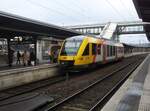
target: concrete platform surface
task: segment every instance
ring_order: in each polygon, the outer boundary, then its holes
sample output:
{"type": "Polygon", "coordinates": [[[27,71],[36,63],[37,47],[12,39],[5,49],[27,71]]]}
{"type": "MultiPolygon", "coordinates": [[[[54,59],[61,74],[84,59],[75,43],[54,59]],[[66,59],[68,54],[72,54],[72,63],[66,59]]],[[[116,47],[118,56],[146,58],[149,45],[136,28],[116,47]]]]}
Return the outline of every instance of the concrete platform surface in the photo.
{"type": "Polygon", "coordinates": [[[107,103],[102,109],[101,111],[150,111],[150,87],[149,83],[150,79],[150,55],[148,55],[144,61],[142,63],[133,73],[128,79],[122,86],[114,95],[107,103]]]}

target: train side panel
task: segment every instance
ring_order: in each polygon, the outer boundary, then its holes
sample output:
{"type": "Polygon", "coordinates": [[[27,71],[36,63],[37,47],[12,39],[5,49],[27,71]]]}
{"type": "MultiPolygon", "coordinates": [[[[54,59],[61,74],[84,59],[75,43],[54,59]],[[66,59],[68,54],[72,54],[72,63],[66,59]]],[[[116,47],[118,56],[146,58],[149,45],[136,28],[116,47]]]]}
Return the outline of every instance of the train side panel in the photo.
{"type": "Polygon", "coordinates": [[[96,64],[97,63],[99,62],[102,63],[104,58],[102,57],[104,56],[103,49],[104,51],[103,47],[103,43],[101,42],[97,44],[97,52],[95,60],[96,64]]]}
{"type": "Polygon", "coordinates": [[[89,41],[88,38],[85,38],[82,43],[75,58],[75,62],[74,65],[84,65],[89,64],[91,60],[89,59],[91,59],[89,54],[90,50],[89,42],[87,41],[89,41]]]}
{"type": "Polygon", "coordinates": [[[95,38],[91,38],[89,37],[84,40],[83,41],[81,47],[80,47],[77,55],[75,59],[75,64],[73,65],[82,65],[87,64],[85,65],[91,64],[98,63],[96,62],[101,62],[103,58],[102,55],[102,50],[104,50],[100,47],[102,47],[102,41],[95,38]]]}
{"type": "Polygon", "coordinates": [[[124,56],[124,48],[123,44],[119,43],[116,44],[117,50],[117,59],[122,59],[124,56]]]}
{"type": "MultiPolygon", "coordinates": [[[[124,57],[124,48],[122,44],[111,41],[98,38],[91,37],[85,36],[86,37],[81,36],[82,40],[82,41],[78,47],[78,50],[75,51],[77,52],[72,55],[69,54],[69,52],[75,49],[69,50],[71,49],[66,47],[65,47],[68,52],[68,55],[61,55],[61,51],[58,58],[59,60],[61,65],[65,64],[65,63],[70,65],[71,67],[76,68],[89,67],[91,64],[92,66],[98,63],[103,64],[120,59],[124,57]]],[[[75,37],[72,39],[68,39],[72,41],[71,42],[81,40],[79,36],[78,35],[78,40],[75,40],[77,38],[75,37]]],[[[71,43],[68,47],[70,47],[71,43]]],[[[71,41],[67,41],[69,42],[71,41]]],[[[64,47],[63,45],[62,47],[64,47]]],[[[65,51],[64,53],[66,53],[65,51]]],[[[62,51],[62,48],[61,49],[62,51]]]]}
{"type": "Polygon", "coordinates": [[[116,47],[113,42],[109,41],[105,41],[104,43],[105,47],[105,58],[104,56],[105,60],[105,64],[107,62],[114,61],[116,58],[116,47]]]}

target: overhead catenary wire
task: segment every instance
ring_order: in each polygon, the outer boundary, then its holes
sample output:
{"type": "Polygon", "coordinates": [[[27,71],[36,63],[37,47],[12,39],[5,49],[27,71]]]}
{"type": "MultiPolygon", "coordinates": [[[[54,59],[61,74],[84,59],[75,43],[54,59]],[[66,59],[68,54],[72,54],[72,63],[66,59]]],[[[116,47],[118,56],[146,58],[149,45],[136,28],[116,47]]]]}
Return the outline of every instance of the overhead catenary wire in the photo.
{"type": "MultiPolygon", "coordinates": [[[[56,8],[50,7],[37,1],[31,0],[25,0],[29,2],[30,2],[31,5],[36,5],[34,6],[40,7],[47,10],[47,12],[53,14],[51,13],[56,14],[57,14],[65,17],[71,19],[69,20],[74,20],[75,23],[75,21],[77,22],[81,21],[85,20],[83,21],[87,20],[88,22],[92,21],[92,19],[94,20],[90,14],[87,13],[89,13],[88,11],[88,7],[86,8],[82,6],[80,6],[82,5],[77,2],[79,1],[75,1],[73,0],[69,1],[69,3],[72,3],[73,5],[73,7],[70,6],[65,3],[57,1],[58,0],[52,1],[57,4],[55,5],[58,5],[58,8],[56,8]],[[77,16],[71,16],[68,14],[68,11],[73,12],[70,14],[72,15],[72,13],[75,13],[79,15],[77,16]],[[72,8],[75,6],[77,8],[72,8]],[[83,17],[83,20],[82,19],[83,17]]],[[[125,21],[127,21],[126,17],[121,13],[120,12],[110,1],[111,0],[106,0],[107,4],[114,10],[115,13],[125,21]]],[[[124,3],[120,0],[120,1],[122,4],[124,3]]],[[[58,18],[61,19],[62,19],[62,17],[58,18]]],[[[68,3],[68,1],[66,2],[68,3]]]]}
{"type": "Polygon", "coordinates": [[[121,0],[119,0],[123,7],[125,7],[126,10],[129,10],[127,11],[130,16],[134,18],[135,18],[132,12],[126,5],[126,3],[125,3],[121,0]]]}
{"type": "Polygon", "coordinates": [[[64,16],[68,16],[68,18],[74,19],[76,21],[80,20],[78,19],[77,19],[62,12],[55,10],[54,9],[43,5],[37,2],[30,0],[25,0],[27,1],[31,4],[36,6],[39,7],[40,7],[47,10],[51,10],[53,14],[55,12],[56,13],[63,16],[66,15],[64,16]]]}
{"type": "Polygon", "coordinates": [[[106,0],[106,1],[109,5],[110,6],[111,6],[114,11],[121,17],[126,21],[127,21],[125,17],[124,16],[123,17],[121,13],[120,15],[120,13],[112,4],[109,0],[106,0]]]}
{"type": "Polygon", "coordinates": [[[70,7],[70,6],[63,3],[59,1],[59,2],[56,0],[53,2],[57,2],[55,3],[60,4],[58,5],[64,9],[68,9],[66,10],[71,11],[82,16],[83,18],[88,17],[90,16],[88,16],[84,13],[82,13],[86,11],[80,11],[75,9],[79,9],[80,7],[73,9],[75,8],[70,7]]]}
{"type": "MultiPolygon", "coordinates": [[[[72,2],[73,3],[75,4],[77,8],[81,10],[83,12],[88,12],[86,11],[90,10],[87,6],[86,9],[78,3],[79,2],[75,0],[71,0],[72,2]]],[[[91,16],[88,16],[88,19],[92,19],[91,16]]],[[[90,15],[89,13],[88,15],[90,15]]],[[[71,3],[71,2],[70,2],[70,3],[71,3]]]]}

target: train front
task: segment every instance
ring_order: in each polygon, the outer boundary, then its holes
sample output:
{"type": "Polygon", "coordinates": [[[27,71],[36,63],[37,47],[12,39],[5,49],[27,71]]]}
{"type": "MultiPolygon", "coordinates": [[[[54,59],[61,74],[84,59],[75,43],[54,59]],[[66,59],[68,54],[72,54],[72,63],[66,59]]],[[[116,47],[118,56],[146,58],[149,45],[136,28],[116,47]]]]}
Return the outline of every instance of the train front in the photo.
{"type": "Polygon", "coordinates": [[[61,68],[68,69],[73,69],[74,63],[75,63],[75,59],[77,55],[79,49],[83,39],[82,38],[81,36],[76,36],[69,38],[65,40],[64,41],[60,51],[58,59],[59,65],[61,68]]]}

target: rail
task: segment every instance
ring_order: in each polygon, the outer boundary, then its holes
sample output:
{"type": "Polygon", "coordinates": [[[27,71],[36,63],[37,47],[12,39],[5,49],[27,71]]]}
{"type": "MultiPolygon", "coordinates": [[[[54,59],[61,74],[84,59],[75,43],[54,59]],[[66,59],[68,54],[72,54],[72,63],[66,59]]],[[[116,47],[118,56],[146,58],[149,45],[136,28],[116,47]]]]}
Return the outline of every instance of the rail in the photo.
{"type": "Polygon", "coordinates": [[[127,75],[114,86],[107,94],[94,105],[89,111],[95,111],[101,104],[102,106],[101,105],[101,109],[102,107],[105,103],[106,100],[107,102],[107,98],[108,99],[110,95],[114,94],[116,91],[124,82],[130,75],[139,65],[138,63],[127,75]]]}

